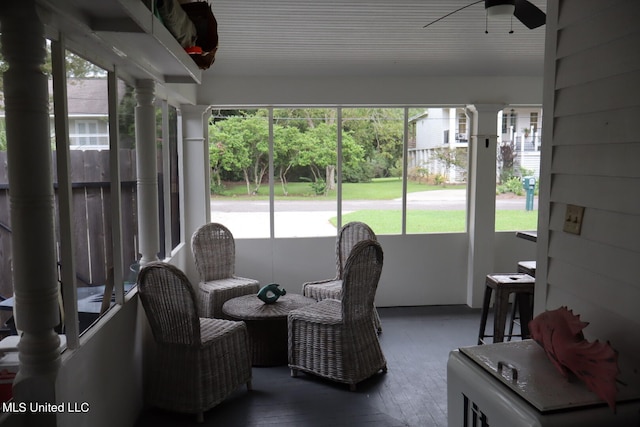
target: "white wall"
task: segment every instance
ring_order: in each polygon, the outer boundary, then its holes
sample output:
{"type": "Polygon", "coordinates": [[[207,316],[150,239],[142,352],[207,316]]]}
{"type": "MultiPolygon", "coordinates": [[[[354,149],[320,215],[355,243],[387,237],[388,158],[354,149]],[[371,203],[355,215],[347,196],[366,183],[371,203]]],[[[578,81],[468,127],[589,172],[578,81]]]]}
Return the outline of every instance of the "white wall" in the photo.
{"type": "MultiPolygon", "coordinates": [[[[468,237],[463,233],[445,234],[389,235],[378,236],[384,252],[384,266],[376,297],[376,305],[380,307],[432,305],[465,304],[466,298],[468,237]]],[[[335,276],[335,237],[319,237],[315,238],[251,239],[236,239],[236,274],[257,279],[263,284],[276,282],[290,292],[300,293],[302,282],[331,278],[335,276]]],[[[496,233],[496,251],[495,272],[514,272],[518,261],[535,259],[535,244],[515,237],[515,232],[496,233]]]]}
{"type": "MultiPolygon", "coordinates": [[[[439,147],[443,146],[445,142],[444,137],[444,131],[448,129],[450,130],[450,134],[454,134],[456,129],[449,126],[449,115],[445,113],[445,109],[441,108],[429,108],[427,116],[417,120],[416,123],[416,149],[422,149],[426,148],[439,147]]],[[[446,113],[448,113],[450,109],[446,109],[446,113]]]]}
{"type": "MultiPolygon", "coordinates": [[[[217,107],[278,105],[340,105],[437,106],[478,104],[489,105],[529,105],[542,103],[542,79],[538,77],[464,77],[386,78],[352,77],[317,78],[309,77],[217,76],[214,69],[203,75],[203,85],[198,92],[198,104],[211,104],[217,107]]],[[[464,294],[467,278],[466,263],[468,235],[429,235],[380,239],[393,249],[384,271],[376,304],[383,305],[465,304],[464,294]],[[400,261],[415,259],[416,252],[425,248],[434,252],[429,262],[404,263],[400,261]],[[386,284],[387,276],[391,282],[399,276],[401,284],[386,284]],[[433,281],[426,280],[428,290],[424,286],[424,275],[436,277],[433,281]],[[393,285],[393,292],[388,290],[393,285]]],[[[329,241],[322,252],[318,252],[318,241],[314,240],[306,247],[301,240],[288,244],[266,241],[253,241],[246,249],[250,255],[246,270],[242,268],[242,242],[238,243],[238,274],[280,283],[284,286],[298,286],[304,281],[324,278],[333,273],[333,244],[329,241]],[[271,250],[282,250],[286,257],[297,259],[309,251],[317,254],[317,260],[325,259],[323,268],[316,264],[308,265],[308,257],[293,264],[289,258],[285,258],[289,265],[277,263],[276,255],[269,256],[271,250]]],[[[478,203],[495,204],[492,196],[478,203]]],[[[484,247],[492,251],[494,246],[492,238],[484,247]]],[[[484,287],[484,282],[473,283],[474,289],[484,287]]],[[[503,264],[503,258],[496,258],[496,264],[503,264]]],[[[511,263],[511,271],[515,270],[515,263],[511,263]]]]}
{"type": "Polygon", "coordinates": [[[546,76],[544,108],[545,119],[541,189],[538,265],[538,280],[536,286],[536,310],[557,308],[566,305],[590,324],[584,331],[587,339],[607,341],[618,351],[624,375],[630,375],[629,381],[640,385],[640,343],[638,332],[640,328],[640,283],[637,272],[640,261],[640,186],[640,138],[636,129],[640,112],[640,58],[637,54],[640,43],[640,3],[633,0],[606,2],[575,0],[555,0],[548,3],[546,76]],[[581,235],[563,232],[563,220],[567,203],[585,207],[581,235]]]}
{"type": "Polygon", "coordinates": [[[90,411],[75,413],[63,412],[58,414],[58,425],[78,427],[123,426],[134,425],[142,405],[143,377],[142,373],[143,343],[145,333],[143,311],[138,305],[138,299],[133,290],[126,304],[110,311],[99,322],[100,327],[90,329],[81,339],[81,347],[76,350],[65,350],[62,355],[62,365],[58,373],[56,384],[56,397],[58,402],[77,404],[87,403],[90,411]]]}

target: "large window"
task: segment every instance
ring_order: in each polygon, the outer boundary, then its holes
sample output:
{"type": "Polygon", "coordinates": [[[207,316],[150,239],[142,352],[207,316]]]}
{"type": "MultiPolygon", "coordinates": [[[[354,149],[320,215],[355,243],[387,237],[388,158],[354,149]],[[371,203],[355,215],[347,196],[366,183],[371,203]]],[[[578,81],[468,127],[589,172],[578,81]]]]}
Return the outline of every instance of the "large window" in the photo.
{"type": "MultiPolygon", "coordinates": [[[[50,107],[51,152],[54,166],[56,253],[58,260],[58,279],[61,291],[61,323],[57,328],[58,332],[66,334],[69,345],[78,346],[78,336],[111,307],[124,301],[121,295],[135,286],[139,258],[135,118],[135,90],[113,72],[109,72],[78,56],[62,49],[59,43],[47,44],[47,54],[52,48],[66,58],[66,76],[62,71],[61,61],[52,61],[48,54],[43,70],[51,70],[52,78],[49,82],[50,107]],[[68,175],[70,191],[61,184],[68,175]],[[77,313],[79,321],[77,325],[71,320],[77,313]],[[71,304],[74,300],[70,295],[77,295],[77,304],[71,304]],[[59,115],[66,110],[62,121],[59,115]]],[[[167,254],[180,243],[180,219],[178,165],[179,119],[177,110],[165,101],[160,103],[159,124],[161,167],[159,171],[162,190],[160,209],[167,205],[165,223],[167,254]]],[[[9,185],[6,174],[0,174],[0,249],[6,255],[0,258],[0,300],[5,300],[0,320],[12,329],[10,301],[13,293],[11,257],[11,222],[9,204],[9,185]]],[[[6,163],[6,139],[3,111],[0,107],[0,159],[6,163]]],[[[0,72],[5,65],[0,57],[0,72]]]]}
{"type": "Polygon", "coordinates": [[[378,234],[398,234],[402,232],[403,216],[402,204],[403,184],[403,158],[405,114],[403,108],[344,108],[342,115],[342,225],[352,221],[366,222],[378,234]]]}
{"type": "Polygon", "coordinates": [[[467,119],[462,108],[404,108],[360,107],[356,108],[283,108],[243,110],[214,110],[209,130],[212,189],[212,220],[228,225],[236,237],[270,237],[273,223],[273,237],[300,237],[334,235],[342,224],[351,221],[367,222],[377,234],[440,232],[461,232],[465,230],[467,142],[467,119]]]}
{"type": "MultiPolygon", "coordinates": [[[[125,291],[129,290],[135,282],[131,269],[135,268],[137,241],[135,174],[135,152],[129,141],[131,129],[120,128],[117,135],[125,141],[124,147],[119,147],[118,160],[120,164],[119,181],[110,175],[113,158],[109,138],[108,80],[106,71],[68,52],[66,57],[74,62],[75,67],[68,67],[66,83],[70,154],[71,199],[75,258],[73,264],[77,294],[77,305],[80,334],[86,329],[105,311],[115,303],[115,289],[126,283],[125,291]],[[112,193],[114,188],[119,189],[120,217],[115,222],[113,205],[118,199],[112,193]],[[114,251],[113,239],[114,233],[120,231],[113,227],[121,227],[122,245],[114,251]],[[123,265],[121,273],[113,271],[116,264],[123,265]],[[79,75],[75,74],[78,69],[92,71],[79,75]],[[120,263],[115,263],[116,256],[122,258],[120,263]]],[[[118,95],[119,118],[123,118],[125,123],[133,113],[132,105],[126,98],[132,94],[124,82],[119,81],[115,84],[118,95]]],[[[70,265],[61,258],[60,263],[62,271],[70,265]]],[[[69,289],[62,278],[63,291],[69,289]]],[[[58,194],[59,203],[65,203],[58,194]]]]}
{"type": "Polygon", "coordinates": [[[540,107],[523,107],[519,106],[507,108],[501,112],[502,132],[498,139],[497,166],[496,217],[495,227],[497,231],[528,230],[535,230],[537,226],[537,213],[538,185],[540,166],[541,123],[542,111],[540,107]],[[511,124],[505,128],[505,123],[511,124]]]}
{"type": "Polygon", "coordinates": [[[136,156],[135,143],[135,100],[134,87],[120,80],[118,86],[118,132],[121,191],[121,213],[123,270],[123,277],[126,290],[131,285],[135,284],[138,268],[137,263],[139,250],[138,231],[136,156]]]}
{"type": "Polygon", "coordinates": [[[269,153],[269,111],[265,109],[249,110],[214,110],[210,120],[209,133],[210,170],[212,198],[212,221],[226,225],[236,238],[251,237],[270,237],[270,218],[269,153]]]}
{"type": "MultiPolygon", "coordinates": [[[[275,198],[274,209],[275,237],[299,237],[336,235],[335,224],[337,211],[338,129],[337,109],[307,108],[292,109],[280,108],[273,111],[274,122],[273,129],[274,140],[273,153],[275,176],[274,188],[275,198]]],[[[346,145],[343,138],[343,150],[346,145]]]]}
{"type": "Polygon", "coordinates": [[[409,135],[409,139],[415,141],[415,147],[408,150],[406,208],[406,233],[451,232],[464,232],[466,228],[466,193],[468,153],[467,118],[462,107],[430,107],[408,109],[409,122],[416,125],[408,127],[416,133],[409,135]]]}
{"type": "Polygon", "coordinates": [[[171,251],[177,247],[181,240],[180,227],[179,187],[178,164],[178,116],[177,109],[164,101],[158,101],[156,113],[157,166],[158,174],[159,216],[160,253],[158,258],[163,259],[171,255],[171,251]]]}

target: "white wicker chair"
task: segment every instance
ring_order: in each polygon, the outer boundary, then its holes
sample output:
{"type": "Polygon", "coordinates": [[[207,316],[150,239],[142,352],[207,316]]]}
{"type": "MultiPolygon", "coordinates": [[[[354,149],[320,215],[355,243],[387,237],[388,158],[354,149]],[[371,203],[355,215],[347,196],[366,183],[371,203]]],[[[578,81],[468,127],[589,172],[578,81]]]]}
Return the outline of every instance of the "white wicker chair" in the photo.
{"type": "Polygon", "coordinates": [[[357,243],[351,251],[344,270],[342,300],[325,299],[313,305],[292,311],[288,316],[288,358],[292,376],[297,376],[298,370],[313,374],[338,382],[349,384],[351,390],[355,390],[356,384],[381,370],[387,372],[387,363],[381,349],[376,331],[370,326],[374,308],[373,303],[383,263],[383,254],[380,244],[373,240],[366,240],[357,243]]]}
{"type": "MultiPolygon", "coordinates": [[[[354,221],[346,224],[341,228],[336,241],[336,275],[333,279],[328,279],[303,283],[302,288],[303,295],[320,301],[328,298],[341,300],[342,292],[342,287],[345,265],[353,246],[360,241],[369,239],[374,240],[378,240],[372,229],[366,223],[354,221]]],[[[381,324],[377,311],[374,307],[373,316],[373,320],[374,326],[379,333],[382,331],[381,324]]]]}
{"type": "Polygon", "coordinates": [[[149,381],[145,394],[146,400],[150,405],[173,411],[196,414],[199,422],[203,422],[203,412],[218,404],[244,383],[250,391],[252,376],[248,335],[245,323],[220,319],[200,318],[197,311],[195,291],[184,273],[172,265],[160,262],[146,264],[141,270],[138,279],[140,297],[154,337],[155,347],[151,360],[151,369],[148,373],[149,381]]]}
{"type": "Polygon", "coordinates": [[[259,289],[259,281],[253,279],[235,276],[235,242],[232,234],[224,225],[217,223],[210,223],[202,226],[192,235],[191,244],[196,266],[200,277],[199,288],[200,313],[202,317],[224,318],[222,311],[222,304],[232,298],[249,294],[257,293],[259,289]]]}

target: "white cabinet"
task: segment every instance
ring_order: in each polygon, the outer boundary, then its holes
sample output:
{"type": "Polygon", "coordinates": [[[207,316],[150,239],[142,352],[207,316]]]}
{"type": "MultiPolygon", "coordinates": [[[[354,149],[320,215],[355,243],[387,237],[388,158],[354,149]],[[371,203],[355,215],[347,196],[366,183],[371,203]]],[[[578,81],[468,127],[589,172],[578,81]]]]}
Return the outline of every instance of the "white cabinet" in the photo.
{"type": "Polygon", "coordinates": [[[600,399],[577,380],[568,381],[558,373],[555,367],[550,363],[541,347],[532,340],[526,340],[463,348],[450,353],[447,369],[448,417],[449,427],[517,427],[521,426],[536,427],[565,427],[640,426],[640,393],[619,384],[617,408],[615,413],[600,399]]]}

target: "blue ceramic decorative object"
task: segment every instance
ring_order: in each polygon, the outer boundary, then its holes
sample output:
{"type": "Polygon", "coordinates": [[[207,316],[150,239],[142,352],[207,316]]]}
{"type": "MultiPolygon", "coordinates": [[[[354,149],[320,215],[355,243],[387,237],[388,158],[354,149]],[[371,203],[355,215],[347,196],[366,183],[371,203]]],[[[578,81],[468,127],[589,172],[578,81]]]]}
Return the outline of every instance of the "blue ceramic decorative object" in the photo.
{"type": "Polygon", "coordinates": [[[262,287],[259,291],[257,295],[259,299],[261,299],[264,303],[269,304],[275,303],[279,297],[286,294],[286,290],[279,288],[279,285],[275,283],[271,283],[262,287]]]}

